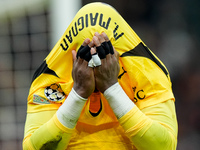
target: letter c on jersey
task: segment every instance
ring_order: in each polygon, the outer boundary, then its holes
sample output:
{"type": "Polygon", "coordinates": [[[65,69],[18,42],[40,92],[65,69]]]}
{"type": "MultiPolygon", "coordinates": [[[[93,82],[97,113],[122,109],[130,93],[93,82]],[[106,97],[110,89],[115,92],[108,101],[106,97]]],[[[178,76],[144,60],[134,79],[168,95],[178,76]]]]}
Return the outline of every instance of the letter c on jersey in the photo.
{"type": "Polygon", "coordinates": [[[147,96],[145,95],[143,90],[139,90],[136,94],[138,99],[142,100],[147,96]]]}

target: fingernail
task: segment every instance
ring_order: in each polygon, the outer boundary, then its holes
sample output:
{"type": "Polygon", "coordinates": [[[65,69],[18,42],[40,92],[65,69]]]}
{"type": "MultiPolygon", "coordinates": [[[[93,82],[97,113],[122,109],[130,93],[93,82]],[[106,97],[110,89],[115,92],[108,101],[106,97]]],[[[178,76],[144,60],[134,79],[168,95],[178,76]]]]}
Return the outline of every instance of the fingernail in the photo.
{"type": "Polygon", "coordinates": [[[95,35],[99,35],[99,33],[97,32],[95,32],[95,35]]]}
{"type": "Polygon", "coordinates": [[[93,36],[93,39],[98,39],[97,36],[93,36]]]}

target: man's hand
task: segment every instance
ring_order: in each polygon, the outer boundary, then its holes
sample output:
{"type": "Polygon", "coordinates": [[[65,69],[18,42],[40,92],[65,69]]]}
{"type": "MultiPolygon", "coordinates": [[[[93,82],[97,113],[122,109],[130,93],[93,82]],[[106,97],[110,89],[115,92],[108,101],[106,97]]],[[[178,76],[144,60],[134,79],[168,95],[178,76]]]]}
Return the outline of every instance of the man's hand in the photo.
{"type": "Polygon", "coordinates": [[[97,49],[98,56],[100,52],[101,54],[100,53],[101,62],[101,66],[96,67],[94,68],[95,84],[96,88],[102,93],[104,93],[104,91],[117,82],[118,82],[118,77],[119,71],[120,69],[118,60],[119,56],[118,52],[114,50],[113,46],[108,44],[110,42],[106,34],[104,32],[100,34],[99,33],[95,33],[95,35],[93,38],[93,42],[96,48],[91,48],[91,54],[94,54],[96,51],[97,49]],[[103,44],[104,42],[108,42],[106,44],[102,46],[102,42],[103,44]],[[100,51],[104,50],[104,52],[103,53],[100,51]],[[114,51],[114,55],[113,53],[114,51]],[[104,55],[106,56],[103,56],[104,55]]]}
{"type": "MultiPolygon", "coordinates": [[[[95,84],[94,73],[93,68],[89,67],[87,61],[80,57],[77,58],[76,55],[76,51],[74,50],[72,51],[73,59],[74,63],[73,64],[72,76],[74,81],[73,89],[75,90],[77,94],[84,98],[88,98],[91,95],[95,88],[95,84]]],[[[83,46],[87,46],[89,44],[91,46],[93,46],[89,39],[85,39],[82,45],[83,46]]]]}
{"type": "Polygon", "coordinates": [[[95,88],[99,90],[102,93],[111,86],[117,82],[118,82],[118,76],[120,68],[119,69],[119,65],[118,58],[119,60],[119,55],[117,51],[115,51],[108,38],[106,34],[104,32],[100,34],[96,32],[91,42],[90,41],[89,39],[85,39],[82,45],[82,46],[78,52],[77,56],[76,51],[72,51],[73,58],[74,62],[72,73],[73,81],[74,79],[74,84],[73,88],[80,96],[84,98],[88,98],[94,91],[95,88]],[[96,53],[98,53],[98,54],[101,59],[101,66],[96,67],[92,68],[88,66],[88,62],[91,56],[88,55],[88,50],[90,50],[91,54],[92,55],[96,53]]]}

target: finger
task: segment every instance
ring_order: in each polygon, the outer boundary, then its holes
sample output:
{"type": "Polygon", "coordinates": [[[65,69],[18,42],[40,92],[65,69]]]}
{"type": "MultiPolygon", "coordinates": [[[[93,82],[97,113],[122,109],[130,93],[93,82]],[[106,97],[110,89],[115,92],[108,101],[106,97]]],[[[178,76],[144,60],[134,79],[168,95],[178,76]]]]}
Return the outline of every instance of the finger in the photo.
{"type": "Polygon", "coordinates": [[[109,39],[105,32],[102,32],[101,34],[105,41],[108,42],[109,40],[109,39]]]}
{"type": "Polygon", "coordinates": [[[76,59],[77,52],[74,50],[72,50],[72,51],[73,63],[76,59]]]}
{"type": "Polygon", "coordinates": [[[93,56],[92,54],[93,65],[96,67],[101,65],[101,61],[97,53],[96,52],[93,56]]]}
{"type": "MultiPolygon", "coordinates": [[[[90,51],[89,52],[88,51],[84,57],[85,60],[89,62],[91,60],[92,56],[90,55],[92,55],[90,51]]],[[[95,46],[94,45],[93,41],[92,40],[90,43],[89,41],[88,48],[89,46],[91,51],[91,47],[95,46]]]]}
{"type": "Polygon", "coordinates": [[[88,38],[86,38],[83,43],[82,46],[85,46],[89,44],[90,43],[90,39],[88,38]]]}
{"type": "Polygon", "coordinates": [[[97,36],[94,36],[92,42],[93,40],[94,45],[97,47],[101,45],[101,44],[97,36]]]}
{"type": "Polygon", "coordinates": [[[99,47],[96,47],[99,58],[102,59],[106,58],[106,54],[104,48],[101,46],[97,46],[99,47]]]}
{"type": "Polygon", "coordinates": [[[80,57],[74,61],[73,67],[75,71],[80,67],[83,66],[83,61],[84,61],[86,60],[82,59],[80,57]]]}
{"type": "Polygon", "coordinates": [[[113,56],[114,52],[114,51],[112,43],[109,41],[107,43],[109,47],[110,52],[113,56]]]}
{"type": "Polygon", "coordinates": [[[87,45],[90,47],[90,48],[95,46],[93,40],[87,45]]]}
{"type": "Polygon", "coordinates": [[[93,37],[93,41],[96,47],[97,52],[100,58],[100,59],[104,59],[106,56],[105,51],[101,45],[101,44],[97,36],[96,35],[93,37]]]}
{"type": "Polygon", "coordinates": [[[108,37],[105,32],[102,32],[101,34],[107,43],[107,44],[109,48],[109,53],[114,54],[113,46],[112,45],[108,37]]]}
{"type": "Polygon", "coordinates": [[[108,43],[106,41],[101,44],[101,45],[105,51],[105,53],[106,55],[110,53],[110,49],[108,43]]]}
{"type": "Polygon", "coordinates": [[[90,52],[89,50],[83,57],[83,59],[87,61],[88,63],[92,57],[91,53],[90,52]]]}
{"type": "Polygon", "coordinates": [[[86,38],[78,50],[78,51],[76,56],[78,60],[78,56],[79,57],[82,50],[82,49],[90,43],[90,39],[88,38],[86,38]]]}
{"type": "Polygon", "coordinates": [[[91,48],[91,52],[92,56],[93,65],[96,67],[101,65],[101,61],[97,53],[96,52],[95,48],[91,48]]]}
{"type": "Polygon", "coordinates": [[[77,53],[77,59],[80,55],[80,58],[87,60],[90,58],[91,58],[90,53],[90,47],[88,45],[84,46],[82,45],[79,49],[77,53]]]}
{"type": "Polygon", "coordinates": [[[93,54],[97,53],[96,50],[95,46],[94,48],[93,46],[90,51],[92,56],[93,54]]]}
{"type": "Polygon", "coordinates": [[[95,36],[98,37],[98,38],[100,42],[101,43],[105,42],[105,40],[103,36],[97,32],[95,32],[95,36]]]}
{"type": "MultiPolygon", "coordinates": [[[[90,51],[91,55],[97,54],[96,49],[95,47],[92,47],[90,51]]],[[[90,59],[89,63],[88,61],[88,66],[93,68],[94,66],[93,59],[90,59]]]]}
{"type": "Polygon", "coordinates": [[[77,52],[76,59],[77,57],[77,60],[80,55],[80,50],[85,46],[81,45],[77,52]]]}

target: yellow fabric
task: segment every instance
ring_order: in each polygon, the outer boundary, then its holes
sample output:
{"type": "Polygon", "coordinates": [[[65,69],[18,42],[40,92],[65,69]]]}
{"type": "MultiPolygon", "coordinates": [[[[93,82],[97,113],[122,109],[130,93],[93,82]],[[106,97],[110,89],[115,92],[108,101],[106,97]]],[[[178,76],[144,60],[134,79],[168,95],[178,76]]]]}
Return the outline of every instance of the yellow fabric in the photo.
{"type": "MultiPolygon", "coordinates": [[[[102,96],[102,112],[96,117],[92,117],[89,110],[90,101],[87,102],[83,110],[79,119],[76,127],[74,131],[65,127],[63,127],[54,115],[55,111],[50,112],[48,111],[32,113],[28,113],[28,118],[26,126],[29,126],[33,124],[33,120],[37,120],[34,125],[34,128],[25,133],[25,137],[27,136],[24,141],[24,147],[31,147],[32,143],[36,143],[34,145],[41,146],[42,143],[51,139],[48,133],[54,131],[54,136],[58,136],[56,135],[63,132],[70,133],[73,131],[72,135],[68,133],[68,137],[64,140],[70,141],[67,149],[117,149],[121,150],[126,149],[130,150],[132,149],[153,150],[168,149],[172,150],[176,149],[177,139],[177,128],[176,115],[174,107],[174,102],[171,100],[139,110],[136,106],[118,121],[113,113],[106,100],[102,96]],[[31,143],[29,134],[33,134],[32,138],[31,143]],[[40,116],[48,118],[45,120],[40,116]],[[52,115],[54,119],[49,119],[52,115]],[[52,120],[46,122],[47,119],[52,120]],[[47,136],[49,138],[42,139],[47,136]],[[42,127],[41,124],[45,124],[42,127]]],[[[63,142],[63,147],[67,146],[63,142]]]]}
{"type": "Polygon", "coordinates": [[[177,124],[176,113],[174,108],[174,103],[172,100],[168,100],[168,101],[140,110],[136,107],[135,107],[119,120],[120,123],[133,142],[135,146],[139,149],[144,150],[142,149],[155,150],[159,149],[166,150],[174,150],[176,149],[177,141],[177,124]]]}
{"type": "MultiPolygon", "coordinates": [[[[107,34],[114,47],[121,55],[137,47],[141,43],[146,46],[137,35],[117,12],[110,6],[100,3],[93,3],[85,6],[79,11],[63,35],[49,54],[44,61],[43,68],[39,68],[35,77],[31,85],[28,97],[27,119],[26,121],[24,141],[24,149],[39,149],[53,139],[55,139],[54,147],[57,143],[57,149],[88,149],[132,149],[146,149],[145,144],[149,146],[147,149],[159,149],[163,138],[169,140],[168,143],[163,143],[175,150],[176,142],[177,129],[170,126],[176,126],[176,119],[170,120],[170,115],[176,116],[173,103],[174,97],[171,88],[171,83],[169,75],[164,73],[160,66],[150,59],[142,56],[128,56],[119,58],[120,68],[119,79],[118,81],[128,96],[137,105],[131,111],[118,121],[105,98],[101,94],[102,110],[98,116],[94,117],[89,113],[89,108],[95,108],[89,106],[94,104],[88,100],[85,105],[74,131],[64,127],[57,119],[55,114],[57,109],[61,106],[65,99],[56,101],[48,100],[45,94],[45,89],[53,84],[57,84],[60,91],[65,93],[65,98],[69,93],[73,85],[71,73],[72,69],[72,57],[71,50],[78,49],[86,37],[91,39],[96,31],[100,33],[103,31],[107,34]],[[35,97],[39,97],[38,101],[35,101],[35,97]],[[155,140],[150,139],[155,136],[155,140]]],[[[150,51],[157,61],[166,69],[160,60],[150,51]]]]}
{"type": "MultiPolygon", "coordinates": [[[[58,120],[56,115],[54,115],[50,120],[46,122],[43,120],[37,120],[41,123],[45,123],[44,124],[40,126],[41,125],[36,123],[36,124],[35,128],[39,128],[37,130],[33,130],[34,134],[31,135],[31,133],[25,133],[29,135],[24,139],[23,149],[27,149],[27,150],[31,149],[35,150],[50,149],[66,149],[70,139],[73,130],[63,126],[58,120]]],[[[35,115],[30,117],[34,118],[32,119],[36,119],[40,118],[40,116],[39,117],[37,113],[35,118],[35,115]]],[[[41,112],[40,111],[39,115],[43,115],[45,114],[41,112]]],[[[33,121],[31,120],[27,120],[31,122],[33,121]]],[[[30,125],[28,121],[28,125],[30,125]]],[[[47,115],[49,115],[48,113],[47,115]]]]}
{"type": "MultiPolygon", "coordinates": [[[[56,102],[56,104],[51,104],[42,106],[33,104],[33,95],[35,94],[45,98],[44,91],[46,87],[56,83],[60,85],[65,94],[68,95],[73,85],[73,82],[71,74],[72,68],[72,57],[71,50],[74,49],[78,50],[86,37],[92,39],[96,31],[100,33],[103,31],[107,34],[113,45],[120,55],[126,52],[135,48],[138,44],[142,42],[144,44],[134,31],[130,27],[126,22],[114,9],[107,5],[100,3],[93,3],[85,6],[79,11],[63,35],[52,50],[45,60],[49,69],[53,70],[57,76],[45,73],[40,74],[32,83],[29,94],[28,99],[28,112],[43,111],[43,110],[58,109],[60,105],[64,100],[56,102]],[[91,18],[95,18],[96,15],[96,20],[91,18]]],[[[145,57],[133,56],[128,56],[126,57],[120,57],[120,63],[121,69],[120,73],[124,72],[123,71],[122,66],[127,72],[119,80],[119,82],[131,100],[136,101],[137,106],[141,109],[149,106],[166,100],[174,97],[171,91],[171,83],[168,75],[168,78],[156,63],[149,59],[145,57]],[[140,94],[137,93],[143,94],[145,96],[145,100],[140,100],[136,97],[140,94]]],[[[160,60],[156,59],[161,63],[160,60]]]]}

